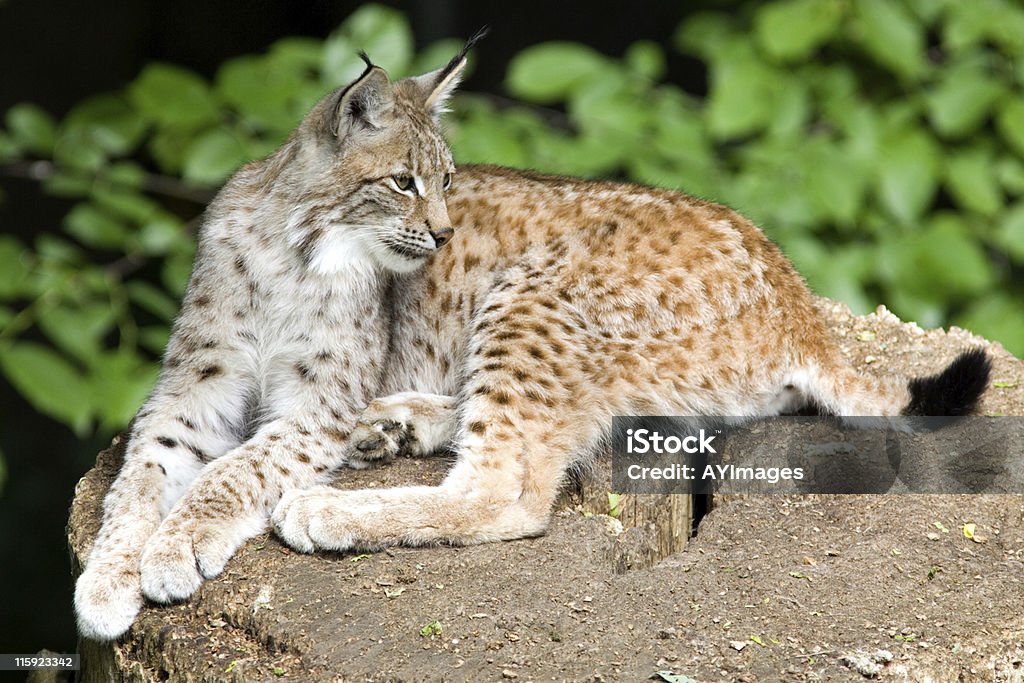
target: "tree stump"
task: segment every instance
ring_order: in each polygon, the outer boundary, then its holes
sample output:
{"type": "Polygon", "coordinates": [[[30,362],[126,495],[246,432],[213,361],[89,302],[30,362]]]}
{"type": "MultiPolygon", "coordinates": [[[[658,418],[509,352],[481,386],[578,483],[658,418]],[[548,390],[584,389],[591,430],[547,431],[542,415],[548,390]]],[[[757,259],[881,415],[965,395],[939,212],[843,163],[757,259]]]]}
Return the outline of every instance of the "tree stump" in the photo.
{"type": "MultiPolygon", "coordinates": [[[[687,573],[693,566],[713,575],[718,561],[687,548],[695,514],[691,496],[623,495],[616,520],[608,516],[610,477],[608,462],[599,462],[593,473],[563,494],[549,533],[545,537],[466,548],[393,549],[367,555],[294,553],[269,533],[247,542],[218,578],[206,583],[190,601],[175,606],[146,606],[128,634],[116,643],[79,642],[83,668],[78,681],[181,681],[523,680],[638,680],[672,664],[683,650],[696,652],[714,637],[695,624],[690,644],[657,645],[675,639],[695,607],[718,599],[722,582],[735,579],[717,574],[712,582],[687,573]]],[[[881,309],[869,316],[853,317],[845,306],[824,300],[819,303],[852,362],[870,372],[922,375],[936,371],[967,346],[988,343],[961,330],[925,332],[881,309]]],[[[77,485],[67,530],[73,574],[78,576],[99,527],[102,500],[121,464],[124,443],[118,438],[77,485]]],[[[334,483],[342,489],[439,483],[450,464],[450,458],[399,461],[382,469],[340,472],[334,483]]],[[[989,345],[1002,386],[1019,387],[1024,380],[1021,364],[995,344],[989,345]]],[[[983,410],[1021,415],[1022,390],[986,394],[983,410]]],[[[741,531],[749,523],[742,510],[715,510],[714,528],[741,531]]],[[[722,663],[695,659],[688,674],[720,677],[722,663]]],[[[770,515],[780,504],[769,495],[741,503],[770,515]]],[[[1020,596],[1020,585],[1004,589],[1020,596]]]]}

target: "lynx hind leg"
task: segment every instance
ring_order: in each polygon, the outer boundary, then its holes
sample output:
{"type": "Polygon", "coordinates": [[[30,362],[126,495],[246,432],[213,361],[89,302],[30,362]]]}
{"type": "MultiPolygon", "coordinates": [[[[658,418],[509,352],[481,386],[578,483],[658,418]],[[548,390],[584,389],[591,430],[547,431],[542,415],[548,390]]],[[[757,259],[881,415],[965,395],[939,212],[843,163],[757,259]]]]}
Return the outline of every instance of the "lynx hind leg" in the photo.
{"type": "Polygon", "coordinates": [[[402,392],[373,400],[360,417],[351,434],[346,454],[346,464],[353,469],[363,469],[375,463],[386,463],[398,456],[418,457],[433,454],[450,444],[455,434],[457,421],[454,397],[442,395],[413,392],[402,392]]]}
{"type": "Polygon", "coordinates": [[[588,394],[578,368],[589,367],[594,349],[587,346],[580,328],[566,321],[548,287],[528,287],[498,295],[484,306],[483,318],[471,344],[458,433],[458,461],[440,486],[346,491],[325,487],[286,493],[271,519],[280,537],[297,550],[373,548],[399,543],[418,544],[439,543],[468,544],[525,537],[545,532],[564,474],[573,459],[595,447],[610,422],[608,409],[599,396],[588,394]]]}

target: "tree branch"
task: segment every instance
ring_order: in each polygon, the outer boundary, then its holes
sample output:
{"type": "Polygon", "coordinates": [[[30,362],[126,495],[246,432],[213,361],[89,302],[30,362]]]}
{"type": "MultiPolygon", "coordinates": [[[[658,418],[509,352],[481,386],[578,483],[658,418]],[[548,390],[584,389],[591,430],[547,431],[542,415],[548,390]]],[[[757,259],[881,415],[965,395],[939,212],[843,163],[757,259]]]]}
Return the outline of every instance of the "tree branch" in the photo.
{"type": "MultiPolygon", "coordinates": [[[[176,177],[150,173],[144,173],[140,187],[146,192],[166,197],[188,201],[204,207],[213,197],[216,191],[193,186],[186,183],[176,177]]],[[[0,176],[28,179],[42,182],[56,175],[61,169],[59,165],[47,160],[38,160],[34,161],[20,161],[0,165],[0,176]]]]}

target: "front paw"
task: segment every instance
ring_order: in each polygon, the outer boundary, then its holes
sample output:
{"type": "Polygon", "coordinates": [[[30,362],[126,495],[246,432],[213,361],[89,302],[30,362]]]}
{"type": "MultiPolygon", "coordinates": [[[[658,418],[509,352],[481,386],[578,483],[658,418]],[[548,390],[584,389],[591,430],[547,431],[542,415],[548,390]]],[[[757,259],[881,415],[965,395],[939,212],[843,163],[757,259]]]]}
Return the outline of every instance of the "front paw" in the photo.
{"type": "Polygon", "coordinates": [[[344,492],[328,487],[322,486],[304,490],[294,489],[285,493],[271,517],[272,524],[279,537],[288,545],[297,551],[309,553],[319,548],[342,551],[352,548],[354,538],[350,532],[351,526],[346,521],[347,516],[343,502],[344,492]]]}
{"type": "Polygon", "coordinates": [[[232,520],[224,522],[205,521],[189,525],[165,523],[147,543],[141,559],[141,585],[143,594],[153,601],[165,603],[186,599],[198,589],[204,579],[214,578],[222,572],[227,562],[245,540],[261,532],[265,527],[265,520],[232,520]]]}
{"type": "Polygon", "coordinates": [[[86,638],[102,641],[117,639],[129,629],[143,604],[139,573],[136,567],[125,567],[103,562],[91,562],[76,582],[74,600],[79,634],[86,638]]]}
{"type": "Polygon", "coordinates": [[[198,559],[194,551],[191,537],[188,533],[158,531],[145,546],[141,561],[141,582],[143,594],[148,598],[159,603],[167,603],[188,598],[201,586],[203,577],[198,567],[198,559]]]}

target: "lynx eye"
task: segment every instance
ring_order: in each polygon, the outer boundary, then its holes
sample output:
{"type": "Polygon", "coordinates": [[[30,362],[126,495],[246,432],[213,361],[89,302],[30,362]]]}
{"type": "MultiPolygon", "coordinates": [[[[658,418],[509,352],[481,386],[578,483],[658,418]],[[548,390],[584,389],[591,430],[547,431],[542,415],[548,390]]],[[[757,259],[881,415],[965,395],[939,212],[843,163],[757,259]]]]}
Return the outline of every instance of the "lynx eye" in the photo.
{"type": "Polygon", "coordinates": [[[398,190],[402,192],[411,192],[416,195],[416,186],[414,178],[412,176],[404,175],[391,176],[391,181],[398,190]]]}
{"type": "Polygon", "coordinates": [[[449,190],[452,184],[452,173],[445,173],[443,180],[443,188],[445,191],[449,190]]]}

